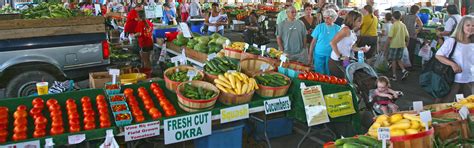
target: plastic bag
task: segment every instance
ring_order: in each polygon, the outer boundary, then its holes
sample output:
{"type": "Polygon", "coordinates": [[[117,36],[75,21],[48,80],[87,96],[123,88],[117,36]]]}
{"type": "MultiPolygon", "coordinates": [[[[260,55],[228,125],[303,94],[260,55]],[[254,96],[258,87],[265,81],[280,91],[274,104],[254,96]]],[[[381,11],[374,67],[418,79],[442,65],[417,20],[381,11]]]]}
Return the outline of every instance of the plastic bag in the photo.
{"type": "Polygon", "coordinates": [[[426,61],[430,60],[432,56],[432,51],[431,53],[430,46],[427,44],[425,44],[420,50],[418,54],[421,58],[422,57],[423,60],[426,61]]]}
{"type": "Polygon", "coordinates": [[[403,62],[405,67],[411,67],[412,65],[409,58],[409,53],[407,48],[405,47],[403,52],[402,61],[403,62]]]}
{"type": "Polygon", "coordinates": [[[375,60],[374,65],[373,65],[376,71],[381,73],[386,72],[389,70],[389,64],[387,60],[387,58],[386,60],[383,52],[380,52],[375,55],[375,60]]]}
{"type": "Polygon", "coordinates": [[[114,137],[113,132],[113,130],[107,130],[106,133],[106,137],[104,143],[99,146],[99,148],[119,148],[119,146],[117,142],[114,137]]]}

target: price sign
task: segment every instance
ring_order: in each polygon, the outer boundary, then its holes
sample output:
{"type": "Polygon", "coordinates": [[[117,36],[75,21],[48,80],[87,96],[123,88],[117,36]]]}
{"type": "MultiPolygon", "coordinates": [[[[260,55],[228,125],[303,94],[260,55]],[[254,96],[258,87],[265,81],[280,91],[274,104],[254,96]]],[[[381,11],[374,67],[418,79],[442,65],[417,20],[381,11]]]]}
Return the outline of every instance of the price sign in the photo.
{"type": "Polygon", "coordinates": [[[456,94],[456,98],[457,102],[460,102],[463,98],[464,100],[464,95],[462,94],[456,94]]]}
{"type": "Polygon", "coordinates": [[[125,136],[124,134],[125,140],[126,141],[130,141],[142,139],[146,138],[160,135],[160,121],[153,121],[151,122],[138,124],[126,126],[124,128],[125,132],[124,130],[125,136]]]}
{"type": "Polygon", "coordinates": [[[287,58],[286,54],[282,54],[280,57],[280,63],[279,67],[282,67],[282,65],[285,61],[286,63],[287,58]]]}
{"type": "Polygon", "coordinates": [[[431,112],[432,111],[422,111],[424,112],[420,112],[420,116],[423,123],[425,123],[425,129],[428,130],[429,130],[428,123],[432,121],[431,112]]]}
{"type": "Polygon", "coordinates": [[[215,58],[217,55],[216,53],[212,53],[208,55],[207,60],[209,61],[215,58]]]}
{"type": "Polygon", "coordinates": [[[413,107],[416,112],[420,112],[423,111],[423,102],[421,101],[414,101],[413,103],[413,107]]]}
{"type": "Polygon", "coordinates": [[[76,135],[72,135],[68,136],[68,143],[71,144],[77,144],[82,142],[86,139],[86,135],[84,134],[80,134],[76,135]]]}
{"type": "Polygon", "coordinates": [[[436,40],[432,40],[430,45],[432,48],[436,48],[437,44],[437,41],[436,40]]]}
{"type": "Polygon", "coordinates": [[[266,45],[262,45],[260,48],[261,52],[261,56],[264,56],[264,54],[266,50],[266,45]]]}
{"type": "Polygon", "coordinates": [[[188,78],[189,76],[189,81],[193,80],[193,79],[197,74],[197,72],[193,70],[189,70],[187,73],[188,78]]]}
{"type": "Polygon", "coordinates": [[[178,62],[180,61],[181,57],[180,56],[176,56],[171,58],[171,62],[175,64],[175,66],[178,66],[178,62]]]}
{"type": "Polygon", "coordinates": [[[382,127],[378,128],[378,139],[381,140],[382,140],[382,147],[385,148],[386,148],[386,141],[390,139],[390,129],[386,127],[382,127]]]}
{"type": "Polygon", "coordinates": [[[209,112],[204,112],[185,116],[170,118],[164,120],[164,140],[165,145],[194,139],[209,135],[212,133],[212,124],[211,126],[212,121],[211,118],[212,114],[209,110],[209,112]]]}
{"type": "Polygon", "coordinates": [[[300,85],[300,89],[303,89],[307,87],[304,82],[301,82],[300,85]]]}
{"type": "Polygon", "coordinates": [[[229,70],[226,72],[230,73],[234,73],[238,71],[234,70],[229,70]]]}
{"type": "Polygon", "coordinates": [[[260,70],[264,72],[265,71],[269,68],[270,65],[268,64],[263,64],[260,66],[260,70]]]}
{"type": "Polygon", "coordinates": [[[253,44],[254,47],[257,48],[258,48],[258,45],[257,44],[253,44]]]}
{"type": "Polygon", "coordinates": [[[468,108],[465,106],[461,107],[461,109],[459,111],[459,113],[461,117],[463,120],[468,118],[469,112],[468,108]]]}
{"type": "Polygon", "coordinates": [[[245,105],[241,105],[227,108],[221,109],[221,123],[225,123],[229,122],[236,121],[249,118],[249,105],[247,104],[243,104],[245,105]]]}
{"type": "Polygon", "coordinates": [[[283,97],[279,98],[264,101],[265,113],[266,114],[270,114],[284,111],[291,110],[291,103],[288,96],[283,97]]]}
{"type": "Polygon", "coordinates": [[[40,141],[38,140],[33,140],[35,141],[31,141],[23,142],[15,143],[7,145],[4,145],[0,146],[0,148],[31,148],[29,147],[34,148],[38,148],[42,147],[40,145],[40,141]]]}
{"type": "Polygon", "coordinates": [[[249,44],[247,43],[245,43],[245,50],[249,48],[249,44]]]}
{"type": "Polygon", "coordinates": [[[119,74],[120,76],[120,70],[118,69],[109,69],[109,74],[112,75],[112,79],[113,77],[112,82],[114,84],[116,84],[116,78],[119,74]]]}
{"type": "Polygon", "coordinates": [[[52,138],[49,138],[45,139],[45,147],[48,148],[53,148],[54,144],[55,145],[52,138]]]}

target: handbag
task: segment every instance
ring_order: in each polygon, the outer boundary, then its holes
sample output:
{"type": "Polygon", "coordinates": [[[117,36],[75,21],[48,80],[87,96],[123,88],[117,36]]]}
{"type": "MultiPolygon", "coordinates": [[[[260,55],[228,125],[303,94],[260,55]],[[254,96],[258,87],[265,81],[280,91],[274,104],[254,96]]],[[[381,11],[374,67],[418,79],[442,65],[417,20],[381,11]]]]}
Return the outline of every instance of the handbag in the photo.
{"type": "MultiPolygon", "coordinates": [[[[441,98],[445,96],[450,92],[452,84],[454,83],[455,73],[451,67],[451,66],[442,63],[434,57],[432,57],[426,64],[424,67],[420,76],[419,83],[421,87],[431,95],[436,98],[441,98]]],[[[457,43],[457,41],[455,41],[452,50],[449,55],[448,58],[450,61],[455,51],[457,43]]]]}

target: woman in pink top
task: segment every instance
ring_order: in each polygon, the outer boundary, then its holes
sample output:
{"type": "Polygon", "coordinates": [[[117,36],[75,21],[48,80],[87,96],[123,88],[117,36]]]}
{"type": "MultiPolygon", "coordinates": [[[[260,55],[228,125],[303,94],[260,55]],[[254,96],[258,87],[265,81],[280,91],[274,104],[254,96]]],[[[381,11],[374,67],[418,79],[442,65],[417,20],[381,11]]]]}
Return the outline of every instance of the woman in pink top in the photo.
{"type": "Polygon", "coordinates": [[[180,4],[181,19],[182,22],[186,22],[188,20],[189,14],[190,5],[189,5],[185,0],[181,6],[180,4]]]}

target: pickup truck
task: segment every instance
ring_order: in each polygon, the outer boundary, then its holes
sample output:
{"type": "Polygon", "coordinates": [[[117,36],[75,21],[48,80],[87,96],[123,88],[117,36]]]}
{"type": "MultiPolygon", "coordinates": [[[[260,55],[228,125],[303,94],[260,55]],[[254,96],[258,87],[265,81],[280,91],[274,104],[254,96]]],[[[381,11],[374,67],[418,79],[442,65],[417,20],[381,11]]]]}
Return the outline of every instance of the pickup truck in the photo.
{"type": "MultiPolygon", "coordinates": [[[[27,96],[36,93],[36,82],[46,81],[51,83],[56,80],[63,80],[70,79],[78,81],[87,79],[89,72],[98,71],[104,71],[110,63],[109,56],[110,53],[105,31],[97,33],[74,34],[53,36],[47,36],[26,38],[6,39],[0,39],[0,87],[5,89],[4,97],[9,98],[27,96]]],[[[42,31],[40,28],[36,31],[42,31]]]]}

